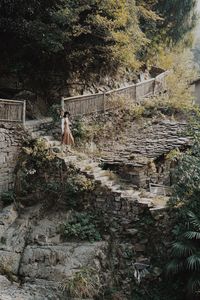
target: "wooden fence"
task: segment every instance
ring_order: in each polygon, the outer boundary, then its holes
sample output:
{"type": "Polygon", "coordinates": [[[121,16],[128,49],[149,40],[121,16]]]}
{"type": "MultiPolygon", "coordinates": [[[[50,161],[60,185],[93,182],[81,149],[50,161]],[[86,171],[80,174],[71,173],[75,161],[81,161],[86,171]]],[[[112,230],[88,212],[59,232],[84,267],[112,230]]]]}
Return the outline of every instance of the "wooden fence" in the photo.
{"type": "MultiPolygon", "coordinates": [[[[84,95],[65,98],[63,96],[61,105],[64,111],[69,111],[72,116],[79,116],[96,113],[104,112],[109,108],[108,103],[111,97],[117,100],[118,97],[121,96],[128,98],[135,103],[139,103],[146,98],[160,93],[166,89],[166,78],[168,71],[162,73],[156,77],[142,82],[118,89],[113,90],[103,93],[99,93],[88,95],[84,95]]],[[[115,106],[113,104],[113,109],[115,106]]]]}
{"type": "Polygon", "coordinates": [[[26,101],[12,100],[4,99],[0,99],[0,121],[7,122],[16,122],[25,124],[26,103],[26,101]]]}

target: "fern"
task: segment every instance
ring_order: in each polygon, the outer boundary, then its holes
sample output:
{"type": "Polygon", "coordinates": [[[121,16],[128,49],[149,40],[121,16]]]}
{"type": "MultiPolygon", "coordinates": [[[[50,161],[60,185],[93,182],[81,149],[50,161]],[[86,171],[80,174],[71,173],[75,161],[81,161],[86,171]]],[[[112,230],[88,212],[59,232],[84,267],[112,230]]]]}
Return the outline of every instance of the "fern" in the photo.
{"type": "Polygon", "coordinates": [[[200,271],[200,256],[198,256],[198,253],[197,255],[193,255],[187,258],[186,261],[188,270],[193,271],[200,271]]]}
{"type": "Polygon", "coordinates": [[[184,232],[183,237],[185,237],[186,239],[193,240],[200,240],[200,232],[193,231],[189,231],[185,233],[184,232]]]}
{"type": "Polygon", "coordinates": [[[192,275],[188,281],[187,286],[188,292],[189,290],[192,294],[196,294],[198,290],[199,292],[200,288],[200,275],[195,273],[195,274],[192,275]]]}
{"type": "Polygon", "coordinates": [[[187,257],[189,255],[194,254],[192,253],[196,250],[195,249],[190,243],[182,241],[178,242],[173,243],[172,248],[172,256],[179,257],[187,257]]]}
{"type": "Polygon", "coordinates": [[[183,271],[184,269],[184,263],[180,260],[176,259],[172,259],[174,260],[171,260],[167,267],[167,274],[170,275],[172,274],[173,275],[177,274],[183,271]]]}
{"type": "Polygon", "coordinates": [[[186,231],[181,235],[178,236],[177,240],[172,244],[171,253],[172,258],[170,262],[167,267],[167,275],[184,275],[184,279],[187,285],[188,293],[193,295],[198,293],[200,288],[200,254],[199,250],[200,242],[199,244],[200,238],[200,222],[196,215],[190,211],[186,213],[188,217],[188,222],[187,227],[185,227],[186,231]]]}
{"type": "Polygon", "coordinates": [[[199,220],[193,212],[189,211],[187,215],[188,215],[189,219],[189,222],[192,226],[193,224],[194,229],[198,230],[199,232],[200,230],[200,222],[199,220]]]}

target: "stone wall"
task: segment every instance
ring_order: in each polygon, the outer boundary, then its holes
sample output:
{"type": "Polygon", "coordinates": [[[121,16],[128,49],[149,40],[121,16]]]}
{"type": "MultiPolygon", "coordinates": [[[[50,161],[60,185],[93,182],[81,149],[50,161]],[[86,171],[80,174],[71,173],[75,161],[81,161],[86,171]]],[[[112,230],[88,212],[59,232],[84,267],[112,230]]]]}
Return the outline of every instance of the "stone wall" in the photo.
{"type": "Polygon", "coordinates": [[[14,124],[4,123],[0,123],[0,194],[1,196],[2,192],[7,191],[13,187],[14,181],[14,171],[18,157],[20,149],[22,142],[22,137],[24,133],[23,129],[20,125],[14,124]]]}

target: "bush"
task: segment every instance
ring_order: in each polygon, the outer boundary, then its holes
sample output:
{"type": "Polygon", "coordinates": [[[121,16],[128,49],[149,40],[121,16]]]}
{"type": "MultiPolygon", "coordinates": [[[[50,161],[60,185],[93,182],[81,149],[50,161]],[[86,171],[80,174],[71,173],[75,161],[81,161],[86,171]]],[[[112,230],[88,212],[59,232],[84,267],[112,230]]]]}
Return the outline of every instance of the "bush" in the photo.
{"type": "Polygon", "coordinates": [[[1,198],[2,203],[3,201],[4,206],[7,206],[11,204],[15,201],[16,197],[14,191],[12,190],[8,190],[10,191],[4,192],[2,193],[1,198]]]}
{"type": "Polygon", "coordinates": [[[63,225],[62,229],[62,233],[65,238],[76,238],[80,240],[88,240],[91,242],[97,241],[101,240],[101,236],[97,228],[97,223],[96,225],[95,217],[90,215],[86,213],[75,213],[71,221],[68,222],[64,224],[63,225]]]}
{"type": "Polygon", "coordinates": [[[45,194],[49,200],[57,201],[64,200],[66,204],[66,207],[72,207],[81,206],[84,201],[84,196],[88,191],[92,191],[94,187],[93,182],[84,175],[80,174],[73,164],[67,164],[62,160],[58,158],[55,154],[52,154],[47,144],[40,140],[31,140],[23,149],[20,161],[16,169],[16,177],[15,192],[19,199],[32,194],[39,195],[39,199],[45,198],[45,194]]]}
{"type": "Polygon", "coordinates": [[[76,118],[74,122],[73,123],[73,135],[75,139],[79,141],[84,139],[87,138],[87,131],[83,121],[81,118],[76,118]]]}
{"type": "Polygon", "coordinates": [[[61,105],[57,104],[53,104],[50,108],[49,110],[49,114],[52,118],[55,123],[59,121],[60,119],[61,105]]]}

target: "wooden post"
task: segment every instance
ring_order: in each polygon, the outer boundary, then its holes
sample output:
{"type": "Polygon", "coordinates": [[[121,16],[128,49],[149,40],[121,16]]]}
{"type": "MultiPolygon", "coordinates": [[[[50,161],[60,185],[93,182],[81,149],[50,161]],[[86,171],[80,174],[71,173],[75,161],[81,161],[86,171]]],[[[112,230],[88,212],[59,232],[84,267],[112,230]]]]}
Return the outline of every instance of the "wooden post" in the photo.
{"type": "Polygon", "coordinates": [[[26,100],[24,100],[23,103],[23,126],[25,126],[26,118],[26,100]]]}
{"type": "Polygon", "coordinates": [[[64,97],[61,97],[61,107],[64,112],[64,97]]]}
{"type": "Polygon", "coordinates": [[[105,102],[106,100],[106,93],[104,91],[103,96],[103,111],[105,114],[106,106],[105,102]]]}

